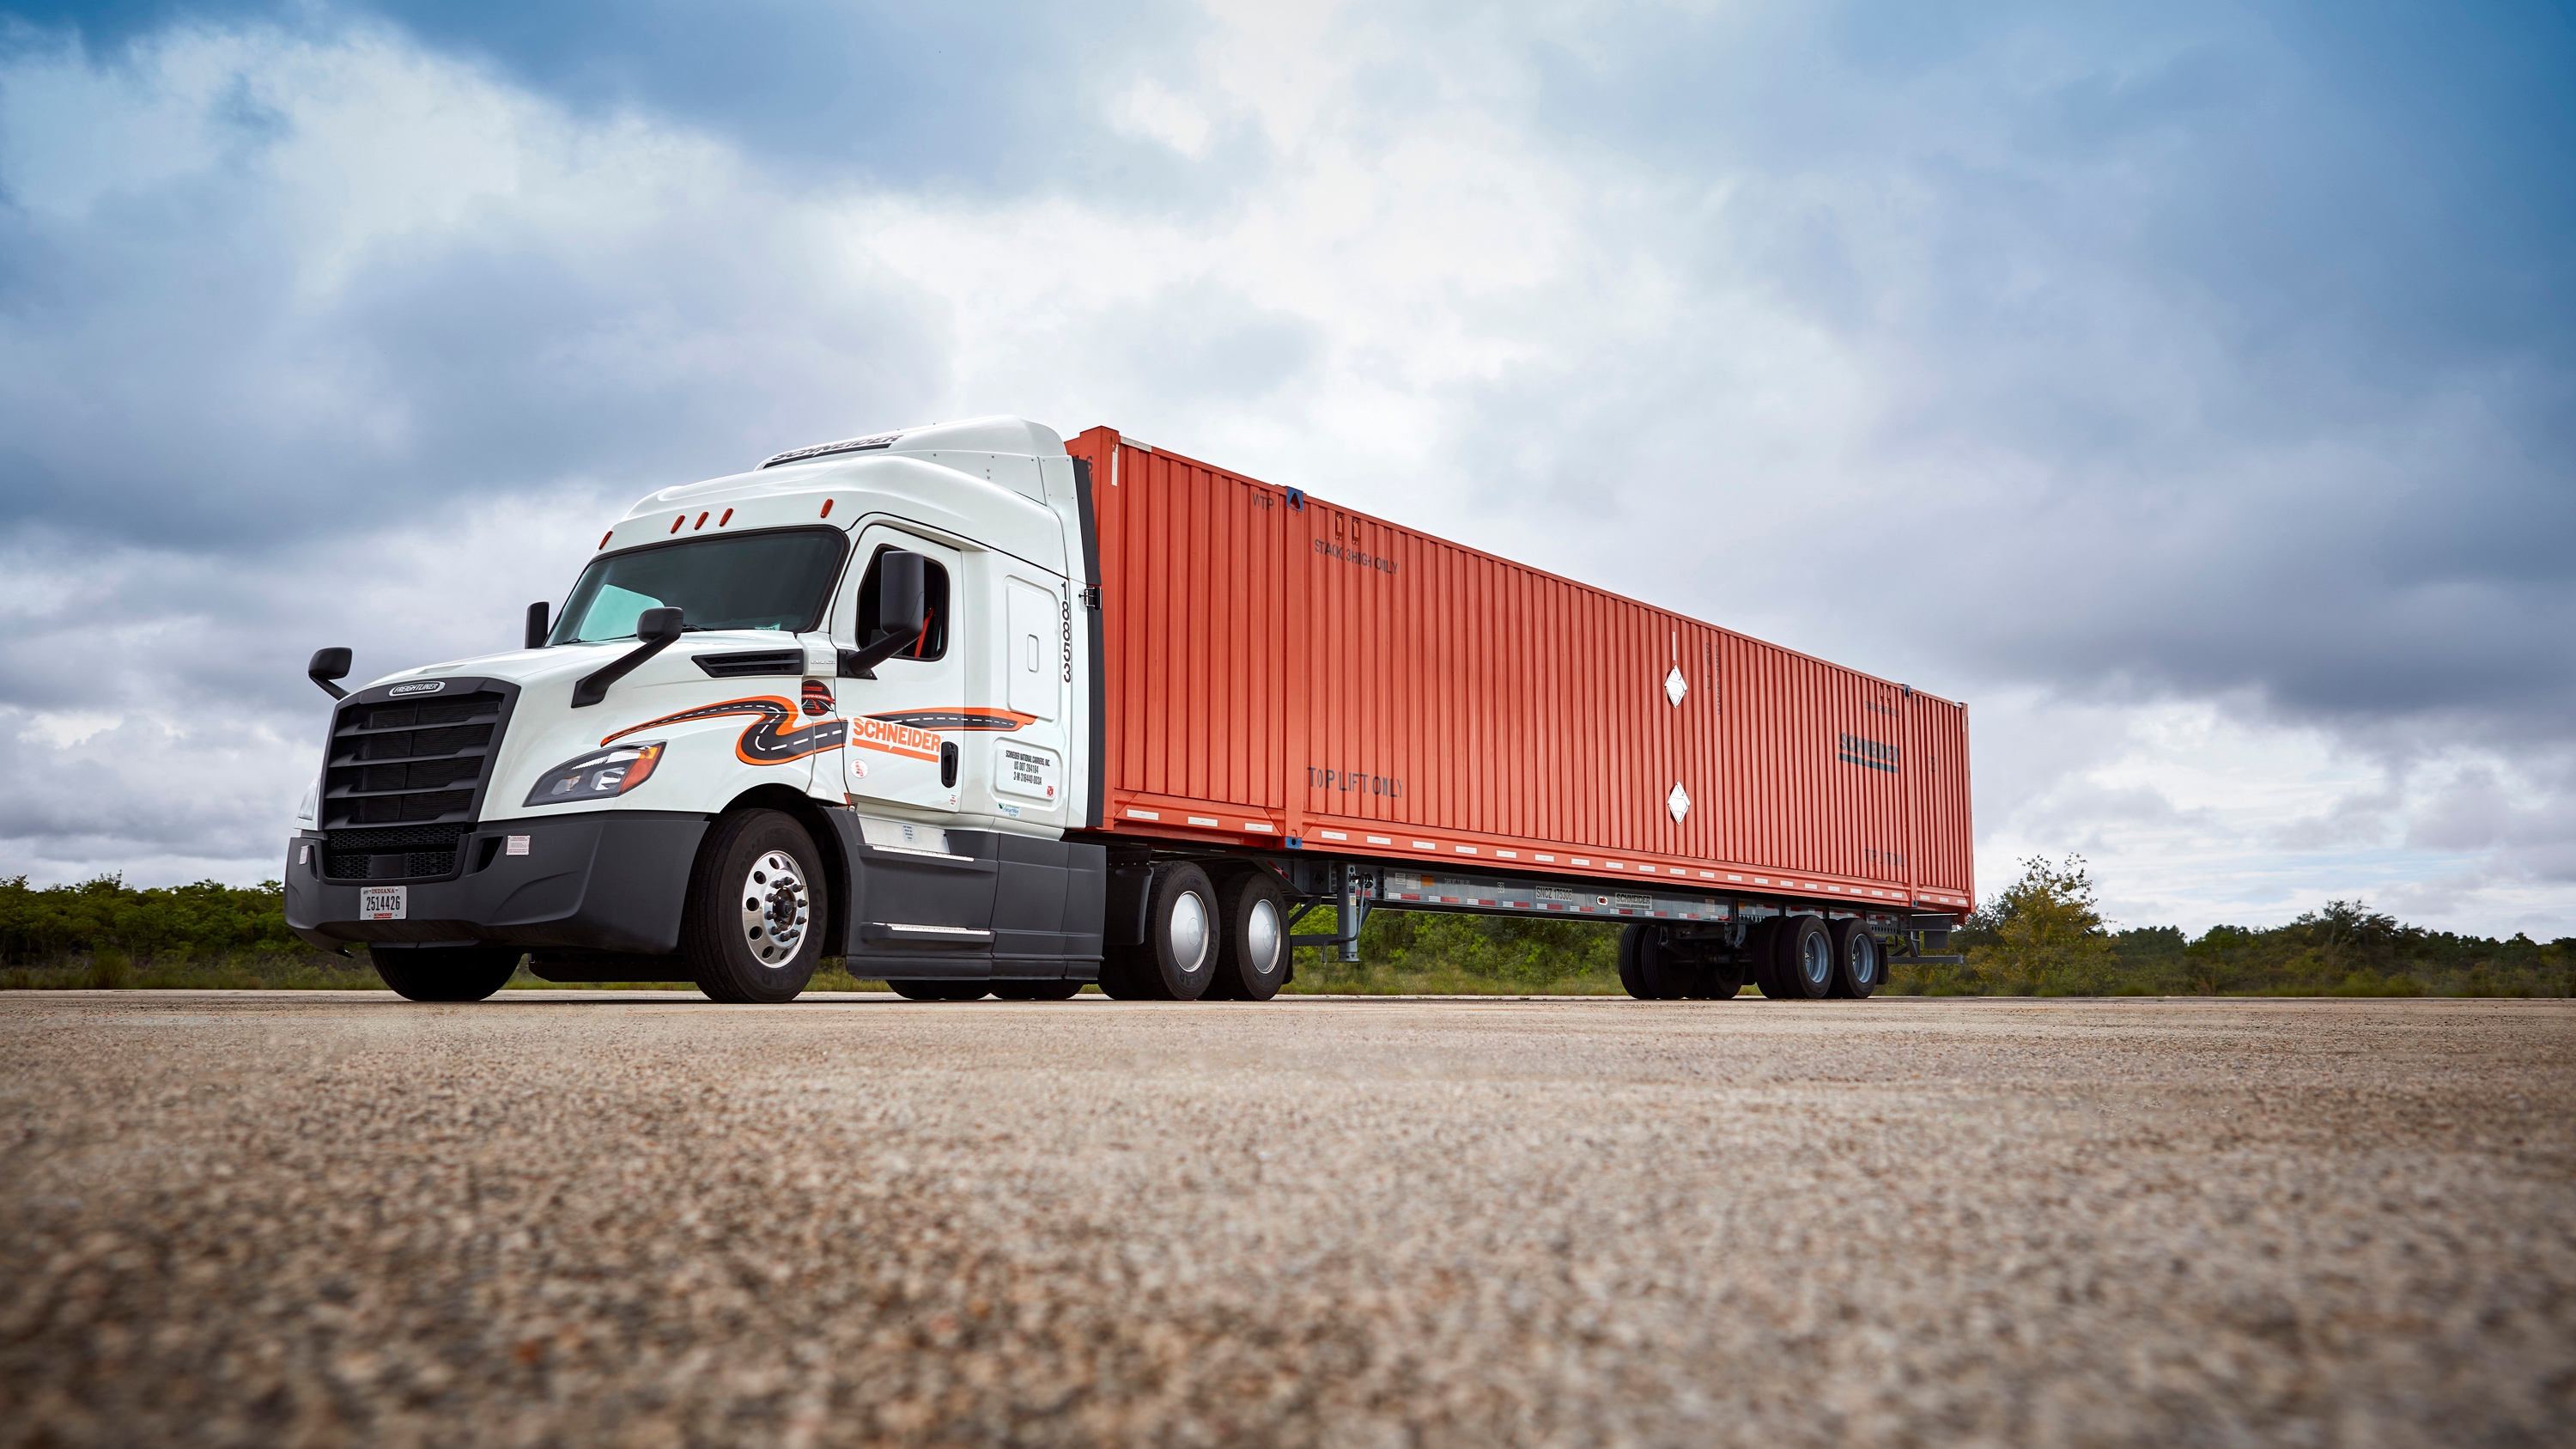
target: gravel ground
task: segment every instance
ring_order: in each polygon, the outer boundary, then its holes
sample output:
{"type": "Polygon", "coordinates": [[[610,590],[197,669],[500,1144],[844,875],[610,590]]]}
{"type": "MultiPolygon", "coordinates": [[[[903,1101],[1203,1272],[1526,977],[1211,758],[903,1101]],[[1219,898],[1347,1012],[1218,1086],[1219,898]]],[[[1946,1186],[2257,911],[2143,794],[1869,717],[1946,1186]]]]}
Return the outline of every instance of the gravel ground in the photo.
{"type": "Polygon", "coordinates": [[[521,993],[470,1007],[414,1006],[377,993],[13,993],[0,1004],[0,1441],[18,1444],[1059,1444],[2576,1444],[2576,1006],[2525,1002],[1763,1003],[1298,999],[1258,1005],[915,1003],[859,996],[741,1009],[659,994],[521,993]]]}

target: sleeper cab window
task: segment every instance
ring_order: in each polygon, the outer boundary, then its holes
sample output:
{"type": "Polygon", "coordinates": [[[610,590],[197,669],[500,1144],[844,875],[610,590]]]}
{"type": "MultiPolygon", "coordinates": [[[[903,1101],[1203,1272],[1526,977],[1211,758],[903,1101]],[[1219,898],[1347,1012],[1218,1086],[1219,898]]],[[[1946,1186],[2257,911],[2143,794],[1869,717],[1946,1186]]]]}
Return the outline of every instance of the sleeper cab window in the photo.
{"type": "MultiPolygon", "coordinates": [[[[925,559],[926,624],[921,641],[893,656],[897,659],[937,660],[944,657],[948,640],[951,592],[948,572],[937,560],[925,559]]],[[[855,639],[860,648],[872,643],[885,632],[879,625],[878,599],[882,557],[898,546],[890,544],[880,546],[872,556],[858,588],[855,639]]]]}

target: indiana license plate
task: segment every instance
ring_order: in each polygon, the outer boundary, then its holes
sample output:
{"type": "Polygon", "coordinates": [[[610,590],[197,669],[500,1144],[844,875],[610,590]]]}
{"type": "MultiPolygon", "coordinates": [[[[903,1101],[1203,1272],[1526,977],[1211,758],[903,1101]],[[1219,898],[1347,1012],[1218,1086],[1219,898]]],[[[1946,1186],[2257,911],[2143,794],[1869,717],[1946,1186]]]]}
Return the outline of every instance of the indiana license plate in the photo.
{"type": "Polygon", "coordinates": [[[363,920],[377,921],[407,919],[407,886],[402,886],[363,888],[361,892],[360,913],[363,920]]]}

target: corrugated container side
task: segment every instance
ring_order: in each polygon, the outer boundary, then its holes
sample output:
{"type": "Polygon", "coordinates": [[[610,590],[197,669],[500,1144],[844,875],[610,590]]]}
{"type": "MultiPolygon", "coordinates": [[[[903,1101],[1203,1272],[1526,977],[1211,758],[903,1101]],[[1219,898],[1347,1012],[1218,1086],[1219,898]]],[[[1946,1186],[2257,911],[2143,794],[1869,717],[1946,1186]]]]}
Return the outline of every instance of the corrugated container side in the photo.
{"type": "Polygon", "coordinates": [[[1462,858],[1584,875],[1655,874],[1726,886],[1967,905],[1971,886],[1964,708],[1828,663],[1418,532],[1092,429],[1067,445],[1090,462],[1099,530],[1108,717],[1107,829],[1248,844],[1291,833],[1315,847],[1395,858],[1462,858]],[[1670,806],[1676,785],[1688,801],[1678,820],[1670,806]]]}

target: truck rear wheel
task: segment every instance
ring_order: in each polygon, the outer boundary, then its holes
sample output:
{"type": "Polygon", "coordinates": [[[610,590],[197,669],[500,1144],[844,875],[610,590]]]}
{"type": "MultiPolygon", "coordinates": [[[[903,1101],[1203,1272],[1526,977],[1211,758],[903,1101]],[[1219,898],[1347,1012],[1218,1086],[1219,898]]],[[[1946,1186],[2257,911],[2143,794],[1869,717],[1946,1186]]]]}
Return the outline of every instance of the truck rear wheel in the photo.
{"type": "Polygon", "coordinates": [[[1623,989],[1634,999],[1652,999],[1638,971],[1638,950],[1643,931],[1642,923],[1631,922],[1623,927],[1617,947],[1617,970],[1623,989]]]}
{"type": "Polygon", "coordinates": [[[385,985],[408,1000],[427,1002],[466,1002],[483,1000],[500,990],[513,975],[524,952],[518,948],[464,947],[404,947],[370,946],[370,958],[385,985]]]}
{"type": "Polygon", "coordinates": [[[1885,977],[1884,954],[1877,939],[1857,919],[1835,922],[1831,932],[1835,967],[1831,994],[1838,998],[1861,999],[1868,998],[1885,977]]]}
{"type": "Polygon", "coordinates": [[[681,945],[700,990],[719,1002],[776,1004],[793,1000],[806,986],[820,962],[827,919],[828,893],[821,875],[819,854],[802,826],[790,814],[753,808],[719,819],[697,861],[682,924],[681,945]]]}
{"type": "MultiPolygon", "coordinates": [[[[1127,999],[1194,1001],[1206,993],[1214,977],[1221,917],[1216,906],[1216,893],[1205,871],[1193,863],[1167,863],[1156,866],[1146,906],[1145,941],[1126,950],[1112,994],[1127,999]]],[[[1103,988],[1110,991],[1109,963],[1104,960],[1103,988]]]]}
{"type": "Polygon", "coordinates": [[[1211,981],[1205,992],[1206,999],[1265,1001],[1272,999],[1288,979],[1291,960],[1287,936],[1284,892],[1269,871],[1257,869],[1238,873],[1216,887],[1220,926],[1211,981]]]}
{"type": "Polygon", "coordinates": [[[1813,915],[1800,915],[1785,919],[1775,940],[1776,949],[1774,975],[1784,999],[1824,999],[1832,987],[1835,968],[1832,936],[1823,919],[1813,915]]]}

